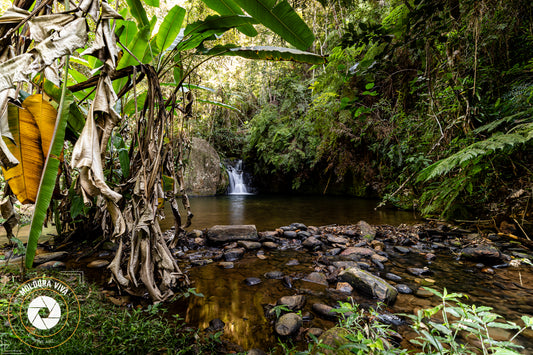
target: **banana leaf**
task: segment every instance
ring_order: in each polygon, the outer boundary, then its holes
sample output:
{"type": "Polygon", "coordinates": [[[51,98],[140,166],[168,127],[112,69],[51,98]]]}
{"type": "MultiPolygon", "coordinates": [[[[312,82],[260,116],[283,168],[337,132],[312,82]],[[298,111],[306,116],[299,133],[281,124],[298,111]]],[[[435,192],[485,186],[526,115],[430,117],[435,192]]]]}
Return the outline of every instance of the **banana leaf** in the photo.
{"type": "Polygon", "coordinates": [[[168,13],[163,21],[160,27],[156,37],[156,41],[157,45],[161,52],[165,51],[172,43],[179,33],[186,11],[182,8],[178,6],[174,6],[168,13]]]}
{"type": "Polygon", "coordinates": [[[269,46],[237,47],[233,45],[227,45],[225,46],[216,46],[210,49],[203,51],[203,54],[210,55],[238,56],[250,59],[256,59],[282,61],[292,61],[313,64],[322,64],[326,62],[325,58],[319,55],[312,53],[290,48],[269,46]]]}
{"type": "MultiPolygon", "coordinates": [[[[202,0],[207,6],[217,12],[221,15],[244,15],[244,13],[238,5],[234,1],[230,0],[202,0]]],[[[252,25],[244,25],[236,28],[244,34],[250,37],[255,37],[258,33],[252,25]]]]}

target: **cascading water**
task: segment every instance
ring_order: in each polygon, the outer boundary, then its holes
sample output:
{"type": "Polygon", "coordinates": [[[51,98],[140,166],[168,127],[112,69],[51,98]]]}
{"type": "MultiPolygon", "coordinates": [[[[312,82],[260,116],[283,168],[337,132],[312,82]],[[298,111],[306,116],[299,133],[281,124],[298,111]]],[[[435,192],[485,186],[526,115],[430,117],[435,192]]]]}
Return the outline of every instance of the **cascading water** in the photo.
{"type": "Polygon", "coordinates": [[[232,165],[228,164],[227,169],[229,177],[229,182],[228,195],[248,195],[253,194],[248,186],[246,185],[244,177],[243,164],[242,160],[238,160],[232,165]]]}

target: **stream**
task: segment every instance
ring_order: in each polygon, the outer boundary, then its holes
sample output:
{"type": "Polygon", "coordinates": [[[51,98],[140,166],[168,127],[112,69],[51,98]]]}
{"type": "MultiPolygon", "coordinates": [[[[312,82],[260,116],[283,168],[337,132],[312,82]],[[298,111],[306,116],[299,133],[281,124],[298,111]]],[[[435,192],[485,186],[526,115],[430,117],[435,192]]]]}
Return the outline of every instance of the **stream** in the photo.
{"type": "MultiPolygon", "coordinates": [[[[399,233],[415,240],[411,242],[379,237],[383,250],[373,250],[375,245],[360,237],[346,235],[345,230],[330,232],[337,225],[354,225],[361,219],[373,225],[400,230],[421,222],[412,213],[392,210],[373,210],[378,201],[338,197],[300,197],[248,195],[191,198],[192,211],[195,215],[187,240],[174,253],[181,268],[187,271],[193,287],[205,297],[190,296],[166,305],[168,317],[177,314],[191,326],[206,330],[212,320],[219,319],[224,323],[223,339],[238,346],[241,351],[257,348],[267,351],[280,343],[274,329],[274,319],[266,314],[282,296],[304,295],[307,301],[301,310],[304,320],[299,336],[291,338],[302,349],[307,348],[305,330],[312,327],[327,330],[335,325],[336,321],[320,318],[312,308],[315,302],[335,307],[339,301],[346,301],[349,296],[364,307],[375,306],[378,301],[355,290],[349,294],[336,291],[337,280],[328,279],[328,284],[306,281],[308,275],[315,270],[328,275],[332,268],[326,264],[347,259],[338,254],[352,246],[361,246],[387,258],[386,262],[374,264],[369,258],[353,259],[360,264],[368,264],[370,272],[383,278],[388,272],[400,277],[401,281],[388,281],[391,285],[404,284],[414,291],[410,294],[399,293],[395,303],[380,310],[384,314],[400,313],[412,314],[415,310],[433,307],[441,301],[436,297],[416,293],[427,281],[434,289],[467,294],[469,298],[463,302],[490,306],[507,320],[519,323],[522,315],[533,315],[533,276],[532,269],[529,265],[509,266],[508,262],[511,258],[482,263],[461,258],[461,251],[465,246],[476,245],[482,237],[471,232],[429,234],[421,240],[412,232],[399,233]],[[255,224],[259,233],[259,249],[248,247],[236,241],[215,245],[206,240],[206,231],[214,225],[232,225],[255,224]],[[318,228],[308,227],[322,244],[316,248],[305,247],[304,239],[278,229],[297,221],[308,226],[331,226],[318,228]],[[417,276],[408,271],[408,267],[429,268],[431,276],[417,276]],[[290,279],[290,287],[281,279],[270,279],[265,274],[272,271],[278,272],[290,279]],[[243,253],[229,263],[226,254],[241,248],[243,253]],[[245,283],[248,278],[257,278],[260,282],[254,285],[245,283]],[[265,241],[271,241],[276,247],[266,247],[265,241]],[[405,245],[400,253],[397,245],[405,245]],[[430,260],[428,254],[435,255],[430,260]]],[[[492,235],[491,241],[504,255],[533,258],[530,251],[517,244],[492,235]]],[[[87,278],[103,283],[107,280],[101,271],[84,267],[94,257],[68,264],[68,268],[87,270],[87,278]]],[[[406,325],[394,327],[403,337],[401,347],[410,348],[409,342],[415,335],[406,325]]],[[[527,349],[533,349],[533,331],[526,331],[517,341],[527,349]]],[[[171,219],[162,220],[162,229],[169,229],[173,224],[171,219]]],[[[502,339],[510,334],[500,329],[495,336],[502,339]]],[[[104,253],[99,258],[112,258],[104,253]]]]}

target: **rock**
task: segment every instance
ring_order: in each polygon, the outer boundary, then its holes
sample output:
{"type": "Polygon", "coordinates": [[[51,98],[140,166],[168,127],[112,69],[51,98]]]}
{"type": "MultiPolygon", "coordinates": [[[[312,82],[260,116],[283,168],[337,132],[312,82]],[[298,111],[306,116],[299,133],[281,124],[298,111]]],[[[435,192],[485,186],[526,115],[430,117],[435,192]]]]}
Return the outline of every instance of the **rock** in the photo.
{"type": "Polygon", "coordinates": [[[315,345],[312,351],[312,354],[337,355],[345,355],[352,354],[349,348],[339,350],[339,348],[350,343],[350,341],[345,337],[350,334],[348,330],[343,328],[338,327],[334,327],[329,329],[319,336],[318,340],[318,344],[323,344],[324,346],[315,345]]]}
{"type": "Polygon", "coordinates": [[[383,313],[385,314],[379,314],[377,317],[381,323],[389,325],[399,326],[407,323],[402,319],[396,315],[392,314],[387,314],[383,313]]]}
{"type": "Polygon", "coordinates": [[[436,259],[436,255],[432,253],[427,253],[425,256],[426,260],[431,261],[435,260],[436,259]]]}
{"type": "Polygon", "coordinates": [[[375,254],[374,250],[369,248],[361,247],[348,247],[339,255],[344,256],[352,256],[354,255],[362,257],[370,257],[375,254]]]}
{"type": "Polygon", "coordinates": [[[209,259],[199,259],[195,260],[192,260],[191,263],[192,266],[204,266],[213,262],[213,260],[209,259]]]}
{"type": "Polygon", "coordinates": [[[306,230],[308,229],[306,225],[302,223],[293,223],[289,226],[292,227],[294,228],[294,230],[308,231],[306,230]]]}
{"type": "Polygon", "coordinates": [[[288,239],[292,239],[297,238],[297,233],[294,231],[284,231],[283,234],[284,237],[288,239]]]}
{"type": "Polygon", "coordinates": [[[54,252],[42,254],[35,255],[33,263],[35,265],[41,264],[52,260],[61,260],[65,258],[68,254],[68,252],[64,251],[60,251],[62,252],[54,252]]]}
{"type": "Polygon", "coordinates": [[[268,241],[267,242],[263,242],[262,245],[264,248],[269,249],[276,249],[278,248],[278,244],[274,242],[268,241]]]}
{"type": "Polygon", "coordinates": [[[365,221],[359,221],[356,226],[358,227],[361,236],[366,239],[373,240],[375,237],[376,233],[376,229],[365,221]]]}
{"type": "Polygon", "coordinates": [[[289,266],[295,266],[300,264],[298,260],[296,259],[292,259],[290,260],[284,265],[289,266]]]}
{"type": "Polygon", "coordinates": [[[398,281],[402,280],[402,277],[399,276],[393,273],[386,273],[385,276],[386,279],[397,282],[398,281]]]}
{"type": "Polygon", "coordinates": [[[310,237],[306,239],[305,239],[303,243],[301,244],[305,247],[309,249],[314,250],[318,249],[322,244],[322,242],[316,238],[314,237],[310,237]]]}
{"type": "Polygon", "coordinates": [[[397,284],[395,287],[399,293],[405,294],[409,294],[413,293],[412,289],[408,286],[404,284],[397,284]]]}
{"type": "Polygon", "coordinates": [[[221,320],[217,318],[215,318],[209,322],[209,327],[204,330],[207,331],[211,331],[216,332],[224,329],[225,325],[225,323],[221,320]]]}
{"type": "Polygon", "coordinates": [[[326,236],[327,240],[331,243],[342,244],[347,244],[349,240],[347,238],[336,236],[331,234],[327,234],[326,236]]]}
{"type": "Polygon", "coordinates": [[[270,279],[282,279],[284,275],[284,273],[280,271],[271,271],[264,274],[265,278],[270,279]]]}
{"type": "Polygon", "coordinates": [[[425,279],[419,278],[415,278],[414,282],[415,281],[418,284],[422,286],[430,286],[434,285],[436,281],[432,279],[428,278],[423,278],[425,279]]]}
{"type": "Polygon", "coordinates": [[[224,252],[224,259],[227,261],[234,261],[240,259],[244,254],[245,250],[242,248],[236,248],[232,249],[229,249],[224,252]]]}
{"type": "Polygon", "coordinates": [[[244,280],[244,283],[249,286],[253,286],[261,283],[261,280],[259,278],[255,277],[249,277],[244,280]]]}
{"type": "Polygon", "coordinates": [[[118,249],[118,245],[110,241],[103,242],[102,249],[110,251],[116,251],[118,249]]]}
{"type": "Polygon", "coordinates": [[[288,231],[294,231],[298,228],[295,228],[295,227],[291,225],[292,226],[283,226],[278,229],[282,230],[283,232],[288,231]]]}
{"type": "Polygon", "coordinates": [[[421,288],[418,288],[415,294],[418,297],[425,298],[429,298],[434,296],[435,295],[431,292],[425,289],[421,288]]]}
{"type": "Polygon", "coordinates": [[[245,354],[250,355],[266,355],[268,354],[264,351],[260,349],[251,349],[245,354]]]}
{"type": "Polygon", "coordinates": [[[94,260],[90,262],[87,266],[89,268],[102,268],[107,266],[108,264],[109,266],[109,261],[101,259],[97,260],[94,260]]]}
{"type": "Polygon", "coordinates": [[[476,261],[484,262],[485,261],[489,262],[493,262],[501,260],[502,255],[498,249],[492,246],[484,245],[473,247],[468,247],[461,250],[461,254],[464,258],[476,261]]]}
{"type": "Polygon", "coordinates": [[[233,262],[229,262],[225,261],[227,262],[219,262],[218,265],[219,266],[225,269],[229,269],[234,268],[234,264],[233,262]]]}
{"type": "Polygon", "coordinates": [[[388,258],[384,256],[378,254],[374,254],[371,256],[371,260],[374,262],[384,263],[388,261],[388,258]]]}
{"type": "Polygon", "coordinates": [[[404,254],[406,254],[410,252],[410,249],[406,247],[400,246],[394,246],[393,249],[398,252],[404,254]]]}
{"type": "Polygon", "coordinates": [[[377,298],[386,303],[391,304],[395,301],[397,294],[397,290],[383,279],[364,270],[354,267],[352,267],[340,273],[339,276],[340,280],[348,282],[357,290],[377,298]]]}
{"type": "Polygon", "coordinates": [[[336,290],[343,293],[350,294],[353,290],[353,288],[349,283],[345,282],[338,282],[336,286],[336,290]]]}
{"type": "Polygon", "coordinates": [[[434,273],[426,267],[421,268],[409,267],[408,266],[407,271],[411,274],[416,276],[427,275],[431,275],[434,273]]]}
{"type": "Polygon", "coordinates": [[[356,263],[356,267],[358,267],[364,270],[368,270],[372,267],[371,266],[370,264],[365,262],[357,261],[356,263]]]}
{"type": "Polygon", "coordinates": [[[357,263],[353,261],[335,261],[331,263],[337,268],[341,268],[345,269],[350,267],[354,267],[357,266],[357,263]]]}
{"type": "Polygon", "coordinates": [[[318,303],[312,304],[312,308],[313,312],[321,318],[329,319],[330,320],[335,319],[338,317],[338,313],[334,312],[333,310],[334,308],[330,306],[324,304],[318,303]]]}
{"type": "Polygon", "coordinates": [[[334,256],[339,254],[342,250],[341,248],[331,248],[333,249],[328,249],[325,254],[329,256],[334,256]]]}
{"type": "Polygon", "coordinates": [[[216,225],[207,230],[207,235],[208,239],[212,242],[216,243],[220,243],[231,242],[240,240],[257,241],[258,237],[257,231],[255,225],[216,225]]]}
{"type": "Polygon", "coordinates": [[[287,336],[295,333],[301,328],[302,324],[302,320],[300,316],[295,313],[288,313],[283,315],[276,321],[275,328],[276,333],[282,336],[287,336]]]}
{"type": "Polygon", "coordinates": [[[313,327],[308,329],[307,334],[310,338],[312,338],[311,335],[317,338],[321,336],[324,332],[324,330],[320,328],[313,327]]]}
{"type": "Polygon", "coordinates": [[[242,240],[237,242],[238,245],[246,249],[247,250],[251,250],[260,249],[261,247],[261,243],[253,241],[242,241],[242,240]]]}
{"type": "Polygon", "coordinates": [[[219,191],[225,191],[229,183],[229,179],[226,172],[223,174],[221,170],[221,164],[219,156],[215,149],[204,139],[193,137],[191,141],[191,147],[189,155],[188,164],[186,164],[184,176],[186,189],[186,193],[190,196],[192,195],[203,196],[215,195],[219,191]]]}
{"type": "Polygon", "coordinates": [[[284,305],[288,308],[294,311],[302,309],[305,305],[306,301],[306,299],[304,295],[295,295],[293,296],[284,296],[280,298],[277,302],[278,305],[284,305]]]}
{"type": "Polygon", "coordinates": [[[494,269],[493,269],[489,267],[485,267],[481,269],[481,272],[484,273],[492,275],[496,273],[495,272],[494,269]]]}
{"type": "Polygon", "coordinates": [[[264,232],[259,232],[258,234],[261,238],[262,241],[272,241],[278,236],[278,232],[276,231],[266,231],[264,232]]]}
{"type": "Polygon", "coordinates": [[[298,231],[297,233],[297,237],[302,240],[308,238],[312,236],[308,231],[298,231]]]}
{"type": "Polygon", "coordinates": [[[379,251],[384,251],[386,248],[385,244],[383,242],[376,240],[372,240],[371,245],[374,250],[379,251]]]}
{"type": "Polygon", "coordinates": [[[322,273],[318,272],[312,272],[304,278],[304,282],[305,281],[311,282],[327,286],[328,284],[326,276],[322,273]]]}
{"type": "Polygon", "coordinates": [[[43,269],[48,270],[53,269],[58,270],[62,270],[66,269],[66,264],[63,262],[61,261],[51,260],[37,266],[36,268],[39,269],[43,269]]]}
{"type": "Polygon", "coordinates": [[[282,279],[282,284],[290,289],[294,288],[293,287],[292,280],[289,276],[284,276],[282,279]]]}

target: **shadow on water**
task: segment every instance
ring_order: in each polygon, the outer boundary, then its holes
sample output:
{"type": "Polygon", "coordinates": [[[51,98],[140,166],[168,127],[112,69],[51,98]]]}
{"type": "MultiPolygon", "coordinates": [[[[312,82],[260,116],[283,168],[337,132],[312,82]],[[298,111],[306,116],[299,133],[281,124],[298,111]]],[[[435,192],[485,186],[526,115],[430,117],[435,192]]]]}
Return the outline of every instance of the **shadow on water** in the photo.
{"type": "MultiPolygon", "coordinates": [[[[190,229],[203,229],[216,225],[255,224],[258,231],[272,230],[281,226],[296,222],[317,226],[332,224],[354,224],[363,219],[371,224],[383,224],[398,225],[403,223],[410,224],[418,222],[416,217],[412,212],[384,209],[374,210],[380,201],[338,196],[291,196],[269,195],[225,195],[223,196],[201,197],[191,197],[191,208],[194,215],[190,229]]],[[[170,228],[173,224],[171,218],[161,222],[163,228],[170,228]]],[[[171,215],[171,211],[166,211],[166,215],[171,215]]]]}

